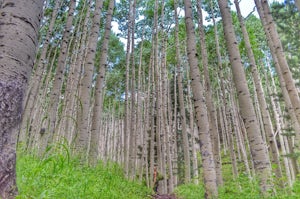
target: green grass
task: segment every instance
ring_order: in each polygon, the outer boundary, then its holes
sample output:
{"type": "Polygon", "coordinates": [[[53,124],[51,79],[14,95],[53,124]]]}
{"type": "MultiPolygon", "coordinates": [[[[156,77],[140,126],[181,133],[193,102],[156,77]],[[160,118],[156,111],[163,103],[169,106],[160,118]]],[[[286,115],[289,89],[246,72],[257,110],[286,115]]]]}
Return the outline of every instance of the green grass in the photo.
{"type": "Polygon", "coordinates": [[[176,188],[174,191],[177,196],[183,199],[203,199],[205,191],[203,186],[201,185],[189,184],[185,184],[176,188]]]}
{"type": "MultiPolygon", "coordinates": [[[[219,193],[218,199],[234,199],[238,198],[245,199],[261,199],[263,198],[260,194],[258,183],[254,180],[250,180],[246,175],[240,175],[237,179],[233,180],[234,179],[225,179],[224,186],[219,188],[219,193]]],[[[204,188],[203,184],[197,185],[191,184],[186,185],[182,185],[178,186],[175,190],[176,195],[183,199],[204,199],[204,188]]],[[[265,199],[300,199],[300,181],[296,181],[292,188],[278,189],[277,188],[275,196],[266,197],[265,199]]]]}
{"type": "MultiPolygon", "coordinates": [[[[17,163],[17,181],[19,192],[17,199],[109,199],[150,199],[151,191],[145,186],[125,179],[124,173],[121,167],[114,163],[108,163],[106,164],[100,163],[94,168],[86,166],[81,166],[78,160],[70,157],[68,149],[62,145],[59,150],[53,149],[49,150],[44,158],[40,159],[33,155],[18,152],[17,163]]],[[[246,175],[242,174],[236,179],[233,179],[231,173],[231,165],[227,164],[223,166],[224,186],[219,188],[219,199],[233,199],[237,198],[250,199],[258,199],[262,198],[259,192],[259,187],[257,182],[249,179],[246,175]]],[[[203,184],[198,185],[192,184],[185,184],[176,188],[174,192],[181,199],[200,199],[204,198],[204,189],[203,184]]],[[[287,189],[277,189],[276,195],[268,198],[271,199],[300,199],[300,182],[298,179],[292,188],[287,189]]]]}
{"type": "MultiPolygon", "coordinates": [[[[219,187],[218,194],[218,199],[262,199],[263,197],[261,196],[258,182],[253,179],[251,181],[248,177],[243,171],[245,170],[242,162],[239,162],[238,166],[239,166],[240,175],[235,179],[233,178],[232,171],[232,164],[222,164],[222,171],[224,183],[224,186],[219,187]]],[[[281,188],[279,184],[281,180],[287,181],[283,179],[276,179],[275,176],[273,181],[275,185],[276,189],[276,193],[272,196],[265,198],[266,199],[300,199],[300,174],[292,187],[281,188]]],[[[205,191],[202,180],[199,180],[200,184],[199,185],[189,184],[185,184],[178,186],[175,190],[176,195],[181,199],[203,199],[205,191]]],[[[223,162],[230,162],[230,157],[223,155],[223,162]]],[[[201,158],[199,163],[201,165],[201,158]]]]}
{"type": "Polygon", "coordinates": [[[122,169],[117,164],[111,163],[107,165],[100,163],[94,168],[80,165],[76,159],[70,159],[68,155],[64,154],[56,154],[48,155],[47,158],[39,159],[32,155],[25,155],[21,153],[18,155],[17,162],[17,181],[19,192],[17,199],[33,198],[40,199],[128,199],[145,199],[151,194],[151,190],[140,184],[129,181],[125,179],[122,169]]]}

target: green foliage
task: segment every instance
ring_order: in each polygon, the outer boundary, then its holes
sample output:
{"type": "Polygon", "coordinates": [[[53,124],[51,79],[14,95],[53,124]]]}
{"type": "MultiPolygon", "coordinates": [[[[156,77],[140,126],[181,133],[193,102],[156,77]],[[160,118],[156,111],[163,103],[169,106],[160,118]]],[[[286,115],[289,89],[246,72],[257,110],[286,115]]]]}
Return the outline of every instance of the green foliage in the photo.
{"type": "Polygon", "coordinates": [[[19,194],[18,199],[33,198],[57,198],[66,199],[87,198],[95,199],[99,198],[104,199],[122,199],[126,198],[135,199],[144,199],[152,192],[147,188],[139,184],[126,180],[124,176],[123,171],[120,166],[114,163],[107,163],[107,165],[100,163],[94,168],[80,165],[78,160],[69,158],[68,153],[53,153],[42,159],[40,159],[32,155],[24,154],[20,153],[18,156],[17,167],[17,182],[19,190],[19,194]]]}

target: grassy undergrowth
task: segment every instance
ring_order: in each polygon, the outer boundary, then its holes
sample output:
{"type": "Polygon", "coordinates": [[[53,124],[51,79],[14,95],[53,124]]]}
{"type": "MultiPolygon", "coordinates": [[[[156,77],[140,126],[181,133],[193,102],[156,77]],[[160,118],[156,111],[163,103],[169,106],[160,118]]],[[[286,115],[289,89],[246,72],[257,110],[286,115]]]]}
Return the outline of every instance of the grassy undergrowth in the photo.
{"type": "MultiPolygon", "coordinates": [[[[236,180],[227,178],[224,182],[224,186],[219,188],[219,195],[218,199],[260,199],[264,198],[260,195],[258,183],[254,180],[250,180],[246,175],[240,175],[236,180]]],[[[182,185],[178,186],[175,190],[176,195],[183,199],[203,199],[205,193],[203,184],[198,185],[190,184],[182,185]]],[[[300,199],[300,182],[299,180],[295,182],[293,187],[289,188],[287,187],[283,189],[277,189],[274,195],[264,199],[300,199]]]]}
{"type": "MultiPolygon", "coordinates": [[[[29,154],[19,153],[17,160],[17,182],[19,190],[19,195],[16,199],[96,199],[150,199],[151,191],[146,186],[126,180],[122,169],[119,165],[112,163],[104,164],[100,163],[94,168],[86,166],[81,166],[78,160],[70,157],[67,149],[63,152],[48,152],[47,156],[41,159],[29,154]]],[[[223,165],[224,186],[219,188],[219,199],[234,199],[238,198],[245,199],[262,199],[257,182],[250,180],[247,176],[242,174],[236,179],[232,178],[230,165],[223,165]]],[[[198,185],[192,184],[185,184],[176,188],[174,192],[181,199],[204,199],[204,189],[203,184],[198,185]]],[[[292,188],[278,189],[275,196],[268,198],[273,199],[300,199],[300,181],[298,180],[292,188]]]]}
{"type": "MultiPolygon", "coordinates": [[[[256,182],[251,182],[244,177],[240,177],[239,179],[226,182],[224,186],[219,189],[219,195],[218,199],[261,199],[264,198],[260,195],[258,186],[256,182]]],[[[204,188],[202,184],[198,185],[190,184],[182,185],[176,188],[175,191],[176,195],[183,199],[203,199],[205,194],[204,188]]],[[[275,195],[265,199],[300,199],[300,182],[296,182],[293,187],[289,189],[285,189],[277,191],[275,195]]]]}
{"type": "Polygon", "coordinates": [[[22,153],[18,155],[17,166],[17,182],[19,190],[19,194],[18,199],[29,198],[48,199],[130,199],[146,199],[152,192],[144,186],[137,183],[131,182],[125,179],[122,169],[117,164],[111,163],[107,165],[99,163],[95,168],[80,166],[79,162],[75,159],[71,159],[64,154],[56,154],[48,155],[47,158],[39,159],[32,155],[22,154],[22,153]]]}

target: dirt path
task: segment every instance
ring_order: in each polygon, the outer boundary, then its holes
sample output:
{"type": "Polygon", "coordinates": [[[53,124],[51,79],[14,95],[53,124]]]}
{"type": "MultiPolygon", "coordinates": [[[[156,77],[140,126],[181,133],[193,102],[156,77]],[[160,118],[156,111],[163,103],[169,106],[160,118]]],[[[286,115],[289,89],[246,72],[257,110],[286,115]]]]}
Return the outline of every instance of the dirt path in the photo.
{"type": "Polygon", "coordinates": [[[155,194],[154,196],[153,194],[153,199],[177,199],[174,194],[169,195],[165,194],[155,194]]]}

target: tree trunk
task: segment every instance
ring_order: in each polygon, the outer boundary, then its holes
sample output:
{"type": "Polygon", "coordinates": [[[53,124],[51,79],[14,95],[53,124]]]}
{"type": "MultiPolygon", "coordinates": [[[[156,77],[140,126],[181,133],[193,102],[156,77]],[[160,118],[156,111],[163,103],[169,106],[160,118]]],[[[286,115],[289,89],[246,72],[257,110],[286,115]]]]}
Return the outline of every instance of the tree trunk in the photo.
{"type": "Polygon", "coordinates": [[[100,124],[99,120],[101,120],[103,99],[102,98],[104,81],[106,68],[107,66],[107,62],[108,46],[111,30],[111,24],[114,7],[114,0],[110,0],[108,9],[107,13],[105,29],[101,51],[101,55],[99,64],[100,68],[100,70],[97,77],[95,91],[95,102],[93,110],[91,129],[90,149],[89,154],[89,164],[95,166],[97,162],[98,148],[99,134],[100,128],[100,124]]]}
{"type": "Polygon", "coordinates": [[[55,2],[55,6],[52,13],[51,19],[49,23],[48,31],[43,44],[40,57],[38,61],[36,61],[38,65],[37,66],[30,80],[29,85],[29,89],[27,90],[26,97],[26,102],[24,108],[24,113],[22,117],[21,133],[21,137],[19,139],[20,141],[24,141],[29,138],[27,133],[29,131],[31,123],[32,115],[33,110],[36,105],[35,100],[40,92],[39,88],[42,81],[43,73],[45,71],[49,61],[47,58],[47,55],[49,43],[52,36],[53,29],[55,24],[55,19],[56,19],[60,4],[61,4],[61,0],[59,0],[55,2]]]}
{"type": "Polygon", "coordinates": [[[77,97],[79,92],[78,90],[82,69],[83,61],[85,57],[86,53],[86,48],[88,31],[88,24],[90,17],[90,10],[89,1],[86,1],[83,9],[81,13],[80,20],[76,33],[77,42],[78,42],[77,46],[77,50],[76,57],[71,66],[71,71],[69,75],[68,74],[68,79],[66,85],[65,98],[65,110],[64,114],[62,118],[64,122],[60,122],[61,127],[64,132],[64,136],[68,142],[69,145],[71,145],[74,135],[76,128],[76,117],[78,112],[79,106],[78,99],[77,97]],[[82,34],[81,31],[79,31],[82,30],[82,34]]]}
{"type": "MultiPolygon", "coordinates": [[[[279,140],[281,147],[281,153],[282,155],[286,155],[288,146],[285,146],[284,138],[283,137],[282,132],[283,134],[282,127],[283,129],[282,119],[280,118],[282,114],[280,106],[276,106],[278,105],[275,101],[275,100],[274,96],[278,96],[278,94],[274,88],[274,80],[272,77],[272,82],[270,82],[265,71],[266,83],[267,87],[267,91],[270,97],[271,104],[274,116],[274,121],[276,128],[276,134],[278,134],[279,140]]],[[[284,170],[286,174],[287,181],[289,186],[291,187],[293,183],[292,182],[292,171],[289,166],[289,158],[285,156],[283,156],[283,161],[285,169],[284,170]]]]}
{"type": "Polygon", "coordinates": [[[192,10],[192,5],[190,0],[184,0],[185,16],[185,20],[187,36],[187,50],[188,60],[190,67],[191,85],[193,93],[194,105],[197,122],[197,124],[199,131],[200,147],[203,166],[204,182],[206,191],[205,196],[207,198],[212,198],[217,197],[218,193],[217,186],[217,180],[215,167],[213,153],[212,144],[209,127],[207,110],[205,102],[204,91],[200,78],[200,72],[198,66],[198,56],[196,48],[195,32],[194,28],[192,10]]]}
{"type": "Polygon", "coordinates": [[[244,23],[243,17],[242,17],[238,1],[234,0],[235,5],[236,7],[239,20],[243,35],[248,57],[250,61],[251,70],[254,82],[255,88],[255,93],[256,91],[262,117],[264,129],[268,137],[268,142],[269,142],[272,154],[272,159],[274,164],[276,164],[276,168],[275,172],[278,179],[282,179],[282,173],[279,156],[279,153],[276,141],[274,135],[274,130],[266,100],[265,94],[262,86],[256,63],[250,42],[249,36],[244,23]]]}
{"type": "Polygon", "coordinates": [[[221,168],[221,164],[220,147],[218,130],[217,125],[217,119],[215,113],[215,106],[214,106],[212,90],[211,85],[211,78],[210,80],[208,65],[209,65],[208,60],[208,55],[206,46],[204,29],[203,24],[202,5],[202,1],[198,0],[197,4],[198,18],[198,24],[200,39],[201,54],[204,74],[205,84],[205,95],[208,112],[209,123],[210,129],[213,148],[215,164],[216,169],[217,181],[218,185],[222,186],[223,184],[222,173],[221,168]]]}
{"type": "Polygon", "coordinates": [[[129,157],[130,151],[129,153],[130,146],[130,142],[129,144],[130,138],[130,133],[129,129],[130,125],[130,111],[129,106],[130,108],[129,95],[129,86],[130,73],[129,75],[130,69],[130,64],[131,44],[131,23],[132,17],[131,19],[132,11],[132,5],[131,0],[129,0],[129,3],[128,20],[127,24],[128,28],[127,35],[126,54],[126,70],[125,95],[125,109],[124,128],[124,132],[125,136],[124,143],[124,164],[126,176],[128,177],[129,173],[129,157]]]}
{"type": "Polygon", "coordinates": [[[195,137],[198,133],[197,129],[195,127],[194,117],[195,118],[193,107],[193,104],[190,96],[192,96],[190,85],[189,83],[188,85],[187,91],[188,90],[187,100],[190,114],[189,113],[190,122],[189,129],[190,127],[191,141],[192,159],[192,175],[194,183],[198,185],[199,183],[199,179],[198,162],[197,152],[196,148],[197,144],[195,137]]]}
{"type": "Polygon", "coordinates": [[[221,13],[227,49],[229,53],[229,57],[232,68],[232,73],[234,82],[238,96],[238,99],[242,118],[243,118],[247,132],[248,137],[250,144],[250,148],[255,167],[256,173],[260,181],[260,185],[261,191],[263,195],[267,195],[272,188],[271,179],[271,167],[267,150],[264,142],[263,142],[260,130],[253,105],[248,87],[246,78],[241,59],[240,53],[238,48],[231,15],[227,0],[218,0],[219,5],[221,13]]]}
{"type": "MultiPolygon", "coordinates": [[[[278,33],[276,29],[276,26],[271,13],[268,2],[267,0],[255,0],[255,3],[260,17],[262,21],[263,26],[268,39],[268,44],[272,53],[273,58],[274,60],[276,55],[276,57],[282,73],[277,75],[282,75],[284,79],[286,88],[288,92],[292,105],[294,111],[296,115],[298,121],[300,124],[300,101],[299,94],[296,87],[290,70],[286,59],[284,53],[283,49],[278,33]]],[[[279,73],[278,69],[276,73],[279,73]]]]}
{"type": "Polygon", "coordinates": [[[129,127],[130,131],[129,150],[129,176],[132,180],[135,178],[136,166],[136,161],[137,157],[136,152],[136,135],[137,131],[136,126],[136,98],[138,94],[137,92],[136,94],[136,80],[135,49],[135,30],[136,4],[136,0],[132,0],[132,11],[130,20],[132,25],[128,28],[131,28],[131,35],[129,35],[131,38],[131,46],[130,61],[131,69],[130,90],[130,116],[131,114],[130,121],[130,125],[129,127]]]}
{"type": "MultiPolygon", "coordinates": [[[[63,85],[65,69],[68,52],[69,41],[70,39],[72,27],[73,17],[75,11],[76,5],[76,0],[72,0],[69,2],[69,6],[68,17],[66,23],[60,48],[61,50],[58,58],[55,79],[53,83],[53,87],[51,91],[50,99],[49,112],[49,120],[50,124],[49,129],[45,128],[50,132],[45,137],[45,142],[43,142],[45,148],[47,145],[47,143],[51,143],[56,130],[57,116],[58,112],[57,111],[59,104],[61,92],[62,85],[63,85]]],[[[46,148],[42,149],[43,150],[46,148]]]]}
{"type": "Polygon", "coordinates": [[[37,44],[38,46],[38,34],[40,22],[42,17],[42,13],[44,1],[16,1],[4,0],[0,8],[1,15],[0,18],[1,27],[0,38],[1,47],[0,68],[0,122],[0,192],[0,196],[4,199],[12,199],[17,195],[16,174],[16,148],[17,134],[21,119],[23,98],[28,81],[29,76],[33,68],[37,44]]]}
{"type": "Polygon", "coordinates": [[[162,87],[161,91],[162,97],[162,122],[164,135],[163,133],[164,144],[163,146],[164,166],[164,192],[162,193],[172,193],[174,188],[173,185],[173,172],[171,155],[170,148],[170,123],[168,115],[169,89],[169,83],[167,67],[167,59],[166,52],[168,42],[165,24],[166,23],[165,18],[165,1],[162,1],[161,24],[161,32],[162,36],[161,49],[161,81],[162,87]]]}
{"type": "MultiPolygon", "coordinates": [[[[83,76],[80,83],[80,94],[81,106],[77,118],[78,128],[76,138],[76,147],[77,153],[83,161],[87,161],[86,157],[88,148],[89,128],[89,121],[91,101],[91,95],[92,83],[94,72],[94,67],[96,51],[98,41],[100,26],[101,13],[103,4],[103,0],[96,0],[95,8],[90,36],[87,50],[87,54],[85,58],[84,65],[84,69],[83,76]]],[[[91,1],[90,6],[94,6],[91,1]]]]}
{"type": "Polygon", "coordinates": [[[185,183],[189,183],[191,180],[191,173],[190,166],[191,168],[190,161],[190,149],[189,151],[190,146],[188,137],[186,121],[185,105],[184,100],[183,85],[183,81],[181,65],[180,50],[178,34],[179,34],[179,26],[177,10],[178,4],[176,0],[174,1],[175,21],[175,32],[176,52],[176,61],[177,77],[178,95],[180,110],[182,133],[183,141],[184,161],[184,172],[185,170],[184,181],[185,183]]]}

